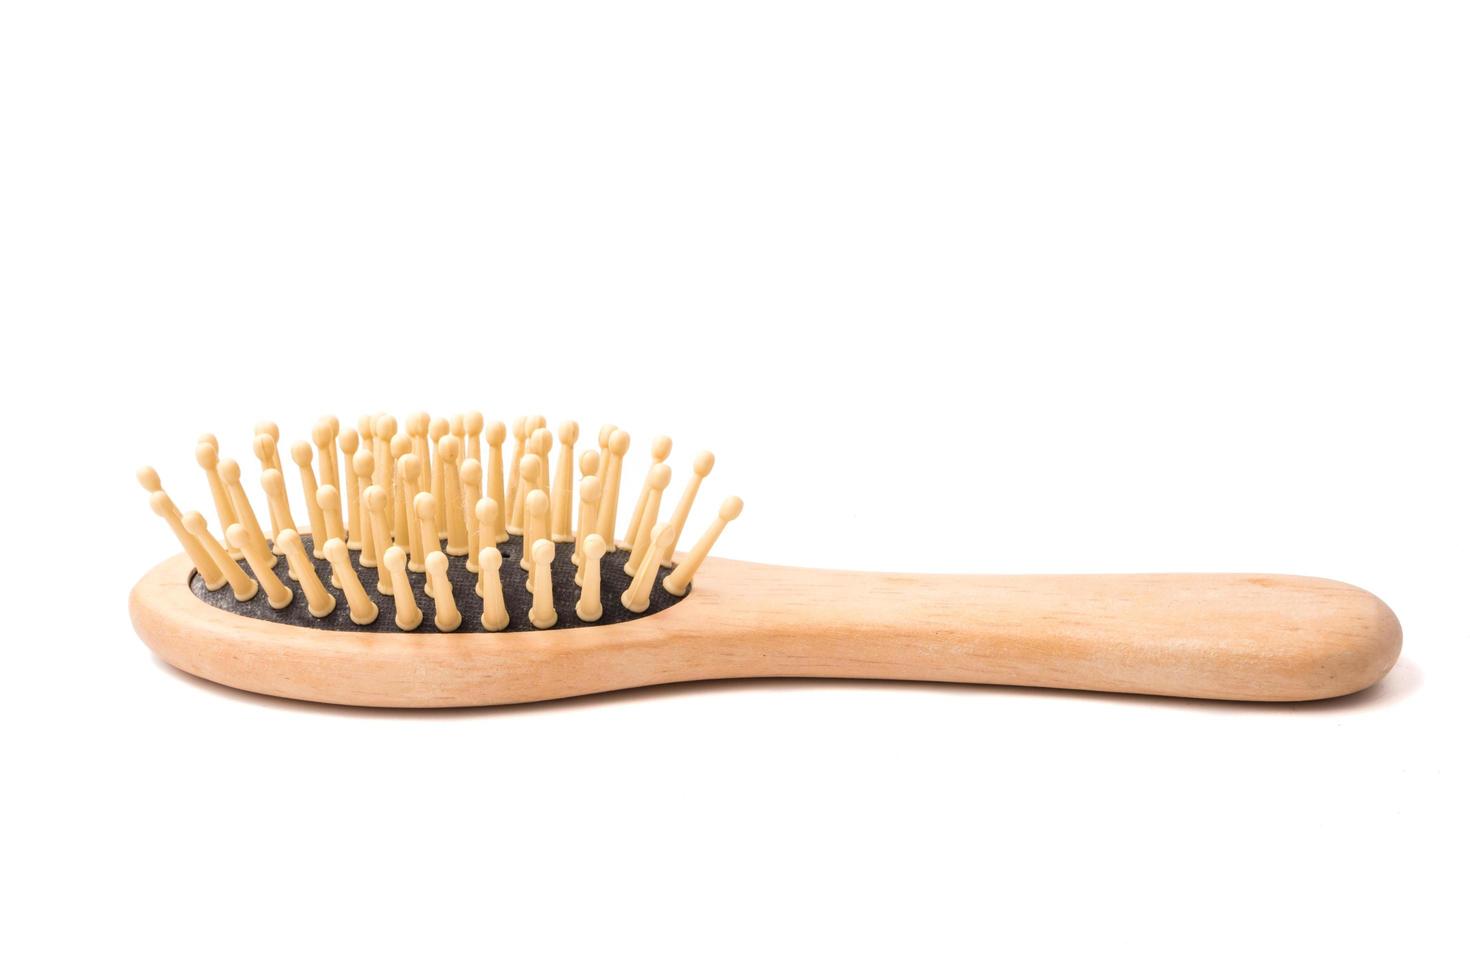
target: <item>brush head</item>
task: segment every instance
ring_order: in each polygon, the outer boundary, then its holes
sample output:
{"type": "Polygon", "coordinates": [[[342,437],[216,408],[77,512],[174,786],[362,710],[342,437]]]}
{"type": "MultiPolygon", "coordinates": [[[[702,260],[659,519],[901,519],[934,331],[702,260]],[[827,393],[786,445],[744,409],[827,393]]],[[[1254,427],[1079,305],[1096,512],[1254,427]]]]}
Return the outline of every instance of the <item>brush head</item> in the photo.
{"type": "MultiPolygon", "coordinates": [[[[247,529],[222,510],[222,526],[245,582],[252,573],[268,586],[240,598],[195,574],[188,587],[204,603],[233,614],[293,627],[371,632],[422,630],[510,632],[614,625],[659,612],[681,601],[718,528],[712,525],[686,564],[662,568],[656,557],[672,551],[678,530],[657,518],[660,501],[672,481],[672,438],[661,435],[650,442],[651,464],[639,509],[647,558],[635,567],[595,525],[614,514],[623,469],[606,463],[627,454],[632,436],[612,425],[599,428],[596,449],[575,452],[583,428],[574,421],[560,422],[553,433],[543,415],[524,415],[509,425],[472,411],[441,419],[420,411],[406,416],[402,428],[391,414],[365,415],[344,431],[335,416],[323,416],[310,429],[310,439],[291,442],[289,456],[302,473],[298,492],[308,494],[315,535],[289,525],[290,483],[280,470],[280,428],[270,421],[257,424],[251,447],[261,466],[259,483],[271,501],[273,542],[252,522],[247,529]],[[273,550],[288,557],[293,578],[304,572],[301,590],[286,589],[271,571],[273,550]],[[395,613],[379,616],[367,596],[375,592],[395,613]],[[517,443],[510,459],[497,455],[509,434],[517,443]],[[505,534],[512,507],[525,526],[505,534]],[[674,571],[683,577],[678,589],[660,587],[674,571]],[[448,594],[433,589],[429,580],[449,583],[448,594]],[[344,488],[340,480],[345,469],[357,478],[344,488]],[[417,614],[420,608],[437,611],[430,621],[417,614]],[[456,615],[461,605],[484,615],[456,615]],[[562,448],[554,466],[551,457],[558,442],[562,448]]],[[[205,515],[191,511],[181,516],[152,467],[136,472],[152,509],[186,537],[209,535],[205,515]]],[[[237,493],[245,490],[239,463],[220,457],[218,440],[207,435],[195,445],[195,461],[237,493]]],[[[701,451],[692,462],[696,479],[710,474],[714,455],[701,451]]],[[[719,521],[733,520],[741,505],[732,497],[721,507],[719,521]]]]}

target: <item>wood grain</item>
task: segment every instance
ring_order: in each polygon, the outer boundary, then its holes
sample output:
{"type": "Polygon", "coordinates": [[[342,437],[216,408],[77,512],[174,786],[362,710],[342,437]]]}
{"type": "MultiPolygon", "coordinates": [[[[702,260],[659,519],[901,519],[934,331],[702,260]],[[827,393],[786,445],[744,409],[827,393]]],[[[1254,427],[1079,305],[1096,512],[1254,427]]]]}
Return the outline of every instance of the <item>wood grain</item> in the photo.
{"type": "Polygon", "coordinates": [[[716,559],[706,560],[687,599],[653,616],[606,627],[499,634],[359,633],[304,629],[242,617],[207,606],[187,589],[191,562],[182,553],[152,569],[133,589],[129,605],[136,631],[163,660],[188,673],[240,689],[308,701],[388,707],[441,707],[516,703],[690,680],[779,676],[877,678],[1036,686],[1250,701],[1314,700],[1352,693],[1376,683],[1394,665],[1401,646],[1401,628],[1392,611],[1376,597],[1352,586],[1328,580],[1272,575],[925,576],[789,568],[716,559]]]}

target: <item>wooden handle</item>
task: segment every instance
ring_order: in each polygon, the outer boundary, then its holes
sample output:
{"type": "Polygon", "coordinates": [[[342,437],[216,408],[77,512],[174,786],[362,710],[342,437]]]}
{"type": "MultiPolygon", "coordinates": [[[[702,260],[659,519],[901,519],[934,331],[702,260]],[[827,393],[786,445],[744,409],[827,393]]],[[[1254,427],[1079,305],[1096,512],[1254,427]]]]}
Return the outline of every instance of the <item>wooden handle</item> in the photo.
{"type": "Polygon", "coordinates": [[[885,678],[1052,687],[1221,699],[1278,701],[1328,698],[1362,690],[1382,678],[1398,658],[1403,634],[1395,614],[1374,595],[1341,582],[1292,576],[1243,574],[1022,576],[935,576],[805,570],[710,560],[693,589],[731,593],[707,622],[712,648],[740,647],[765,674],[885,678]],[[737,595],[739,616],[720,616],[737,595]]]}

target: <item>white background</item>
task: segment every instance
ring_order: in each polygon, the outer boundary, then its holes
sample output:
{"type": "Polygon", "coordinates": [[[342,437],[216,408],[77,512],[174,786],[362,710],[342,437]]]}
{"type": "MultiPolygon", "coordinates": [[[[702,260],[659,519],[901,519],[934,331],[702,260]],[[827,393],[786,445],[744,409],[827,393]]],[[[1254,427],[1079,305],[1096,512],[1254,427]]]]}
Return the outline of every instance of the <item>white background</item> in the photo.
{"type": "Polygon", "coordinates": [[[0,12],[0,295],[5,333],[4,871],[6,975],[20,976],[1465,976],[1466,852],[1466,517],[1467,21],[1458,3],[741,3],[332,4],[10,3],[0,12]],[[1346,579],[1380,594],[1405,625],[1403,661],[1373,691],[1327,704],[1259,707],[1074,693],[857,682],[746,681],[616,694],[538,706],[425,714],[312,707],[227,691],[162,667],[130,631],[126,591],[175,545],[132,476],[151,462],[182,506],[210,510],[194,439],[211,430],[252,475],[251,425],[270,417],[295,441],[318,415],[425,409],[615,422],[633,433],[636,461],[657,432],[673,436],[677,486],[698,447],[719,455],[691,526],[703,527],[725,493],[747,500],[719,554],[812,566],[984,572],[1275,571],[1346,579]]]}

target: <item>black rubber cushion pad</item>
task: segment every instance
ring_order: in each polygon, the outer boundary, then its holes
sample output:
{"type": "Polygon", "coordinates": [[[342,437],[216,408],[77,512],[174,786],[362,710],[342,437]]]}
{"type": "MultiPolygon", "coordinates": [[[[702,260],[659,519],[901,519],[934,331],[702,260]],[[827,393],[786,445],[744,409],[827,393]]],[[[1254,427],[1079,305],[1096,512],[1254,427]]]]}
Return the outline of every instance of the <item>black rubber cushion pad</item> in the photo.
{"type": "MultiPolygon", "coordinates": [[[[279,611],[270,607],[263,588],[248,602],[238,602],[228,584],[210,593],[197,573],[191,577],[190,588],[201,600],[214,607],[251,618],[314,629],[381,632],[401,632],[395,624],[393,598],[376,593],[377,569],[360,566],[360,552],[350,551],[351,560],[369,597],[379,606],[378,619],[363,627],[351,622],[346,597],[330,584],[331,566],[325,559],[312,559],[323,584],[336,600],[336,608],[323,619],[310,615],[302,589],[287,577],[285,557],[279,558],[274,571],[293,592],[292,601],[279,611]]],[[[620,598],[632,581],[623,568],[629,557],[628,551],[615,551],[602,557],[602,620],[589,624],[578,618],[574,610],[582,589],[574,583],[575,568],[570,561],[573,543],[557,543],[552,572],[557,623],[552,629],[575,628],[615,624],[652,615],[681,601],[663,589],[661,583],[671,569],[659,569],[646,612],[635,614],[625,609],[620,598]]],[[[510,623],[502,632],[534,630],[528,619],[532,598],[526,584],[528,573],[521,569],[522,538],[514,535],[498,546],[503,558],[500,575],[510,623]]],[[[483,602],[474,590],[479,575],[465,570],[466,557],[448,556],[448,575],[462,619],[458,632],[484,632],[479,620],[483,602]]],[[[415,632],[435,632],[433,599],[423,592],[426,575],[409,571],[408,575],[424,619],[415,632]]],[[[302,535],[303,543],[310,557],[310,535],[302,535]]],[[[250,574],[248,565],[242,560],[239,564],[250,574]]]]}

